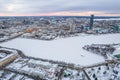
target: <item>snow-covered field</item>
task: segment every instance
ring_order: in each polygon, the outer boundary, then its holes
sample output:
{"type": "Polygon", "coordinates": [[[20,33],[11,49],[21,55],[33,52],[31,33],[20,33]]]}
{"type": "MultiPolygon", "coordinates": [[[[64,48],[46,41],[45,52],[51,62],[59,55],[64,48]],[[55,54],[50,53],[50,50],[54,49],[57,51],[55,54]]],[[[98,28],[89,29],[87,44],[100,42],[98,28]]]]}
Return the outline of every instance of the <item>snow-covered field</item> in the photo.
{"type": "Polygon", "coordinates": [[[0,44],[0,46],[2,46],[12,48],[18,49],[23,51],[26,55],[40,58],[54,60],[63,61],[65,62],[78,64],[84,66],[94,64],[99,62],[103,62],[104,60],[104,58],[98,55],[94,54],[93,54],[82,49],[83,46],[88,44],[89,45],[93,43],[96,44],[105,44],[120,43],[120,34],[113,34],[97,35],[83,35],[81,34],[80,36],[67,38],[63,38],[50,41],[37,40],[31,39],[17,38],[13,40],[3,43],[0,44]]]}

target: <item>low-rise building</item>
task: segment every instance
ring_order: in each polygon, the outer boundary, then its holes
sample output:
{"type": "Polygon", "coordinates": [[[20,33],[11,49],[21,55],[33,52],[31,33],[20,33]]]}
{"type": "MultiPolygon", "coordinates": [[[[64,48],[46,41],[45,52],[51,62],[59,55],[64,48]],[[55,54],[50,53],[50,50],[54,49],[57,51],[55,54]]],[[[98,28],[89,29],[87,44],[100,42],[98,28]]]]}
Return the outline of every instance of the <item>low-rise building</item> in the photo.
{"type": "Polygon", "coordinates": [[[9,63],[10,62],[14,60],[19,56],[16,50],[13,50],[5,48],[0,48],[0,67],[2,67],[9,63]]]}

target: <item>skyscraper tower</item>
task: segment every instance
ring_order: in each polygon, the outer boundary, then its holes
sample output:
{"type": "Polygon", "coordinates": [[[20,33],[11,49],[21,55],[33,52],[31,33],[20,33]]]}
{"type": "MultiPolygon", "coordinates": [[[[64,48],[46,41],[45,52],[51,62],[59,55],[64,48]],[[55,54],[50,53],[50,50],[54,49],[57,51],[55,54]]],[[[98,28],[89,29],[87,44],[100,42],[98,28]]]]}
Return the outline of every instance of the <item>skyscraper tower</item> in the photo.
{"type": "Polygon", "coordinates": [[[113,26],[113,30],[114,32],[118,32],[119,31],[119,27],[120,26],[117,25],[113,26]]]}
{"type": "Polygon", "coordinates": [[[91,15],[90,20],[90,31],[93,27],[94,17],[94,15],[91,15]]]}

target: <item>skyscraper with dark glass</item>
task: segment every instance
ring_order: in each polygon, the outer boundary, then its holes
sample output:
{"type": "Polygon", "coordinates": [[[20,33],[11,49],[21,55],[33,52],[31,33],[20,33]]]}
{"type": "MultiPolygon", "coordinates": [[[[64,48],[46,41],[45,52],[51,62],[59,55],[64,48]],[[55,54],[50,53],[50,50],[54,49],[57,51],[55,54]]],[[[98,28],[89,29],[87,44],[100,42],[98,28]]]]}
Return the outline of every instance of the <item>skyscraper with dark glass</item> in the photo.
{"type": "Polygon", "coordinates": [[[90,29],[92,29],[93,28],[94,16],[95,15],[91,15],[90,20],[90,29]]]}

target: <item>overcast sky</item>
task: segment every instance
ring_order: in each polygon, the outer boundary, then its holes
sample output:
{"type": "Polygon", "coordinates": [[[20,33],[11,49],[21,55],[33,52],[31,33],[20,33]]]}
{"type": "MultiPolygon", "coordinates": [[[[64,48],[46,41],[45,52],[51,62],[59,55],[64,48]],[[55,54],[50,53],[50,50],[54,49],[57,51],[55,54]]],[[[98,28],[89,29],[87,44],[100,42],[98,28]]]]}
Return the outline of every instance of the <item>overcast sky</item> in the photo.
{"type": "Polygon", "coordinates": [[[46,16],[59,15],[63,15],[67,16],[66,15],[70,16],[85,15],[95,14],[96,15],[120,15],[120,0],[0,0],[0,16],[11,16],[15,15],[16,17],[16,15],[21,16],[25,15],[38,16],[43,16],[41,15],[46,16]]]}

